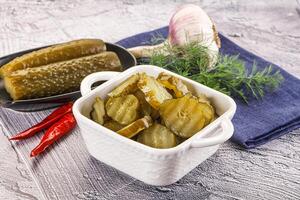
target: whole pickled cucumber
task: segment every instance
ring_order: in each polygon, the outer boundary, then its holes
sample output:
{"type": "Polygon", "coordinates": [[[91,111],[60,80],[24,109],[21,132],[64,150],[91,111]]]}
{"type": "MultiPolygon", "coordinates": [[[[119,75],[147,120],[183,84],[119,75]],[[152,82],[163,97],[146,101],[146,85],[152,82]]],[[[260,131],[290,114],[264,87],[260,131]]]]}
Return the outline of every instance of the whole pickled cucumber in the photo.
{"type": "Polygon", "coordinates": [[[92,73],[100,71],[119,71],[122,69],[120,61],[117,55],[113,52],[103,52],[98,54],[55,63],[43,66],[15,71],[9,76],[4,76],[4,84],[7,91],[14,100],[44,97],[74,91],[78,89],[83,78],[92,73]]]}
{"type": "Polygon", "coordinates": [[[68,60],[84,56],[100,53],[106,49],[105,44],[102,40],[98,39],[82,39],[80,40],[75,40],[70,42],[59,44],[32,52],[28,53],[16,58],[10,62],[4,65],[0,70],[0,76],[2,77],[7,76],[13,72],[17,70],[36,67],[49,64],[56,62],[68,60]]]}

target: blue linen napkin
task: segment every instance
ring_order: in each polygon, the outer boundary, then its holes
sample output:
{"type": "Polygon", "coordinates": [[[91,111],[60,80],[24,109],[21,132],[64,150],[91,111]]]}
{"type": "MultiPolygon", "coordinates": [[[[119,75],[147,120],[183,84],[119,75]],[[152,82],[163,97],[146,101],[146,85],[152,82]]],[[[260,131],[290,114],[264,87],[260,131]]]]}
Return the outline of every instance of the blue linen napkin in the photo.
{"type": "MultiPolygon", "coordinates": [[[[266,94],[262,100],[251,99],[248,105],[236,99],[237,106],[237,110],[233,119],[233,123],[235,128],[234,134],[231,140],[247,148],[252,148],[264,144],[289,132],[300,127],[300,80],[285,71],[278,66],[265,60],[262,58],[255,55],[240,47],[224,36],[220,34],[221,43],[222,43],[221,53],[229,55],[239,55],[239,58],[245,62],[247,68],[250,69],[255,61],[258,69],[262,69],[271,64],[275,70],[280,70],[285,80],[281,85],[279,89],[272,93],[266,94]]],[[[168,27],[164,27],[153,31],[142,33],[123,39],[116,43],[127,48],[148,44],[154,36],[155,37],[162,36],[166,38],[168,34],[168,27]]]]}

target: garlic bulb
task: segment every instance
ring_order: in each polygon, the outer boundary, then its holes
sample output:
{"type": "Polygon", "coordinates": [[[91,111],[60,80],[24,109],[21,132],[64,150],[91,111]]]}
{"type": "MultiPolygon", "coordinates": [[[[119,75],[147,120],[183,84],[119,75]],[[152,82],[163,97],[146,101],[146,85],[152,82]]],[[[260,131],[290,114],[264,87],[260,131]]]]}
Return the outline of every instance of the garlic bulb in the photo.
{"type": "Polygon", "coordinates": [[[203,46],[207,47],[209,51],[210,60],[209,67],[210,69],[216,62],[219,49],[220,45],[220,40],[214,24],[208,15],[198,6],[190,4],[181,7],[177,10],[171,19],[169,25],[169,41],[171,45],[180,45],[178,46],[184,45],[190,42],[199,42],[203,46]]]}
{"type": "Polygon", "coordinates": [[[175,45],[183,45],[189,42],[197,41],[206,46],[217,50],[220,45],[220,41],[214,24],[208,15],[198,6],[190,4],[179,7],[172,17],[169,23],[169,39],[171,44],[175,45]]]}
{"type": "Polygon", "coordinates": [[[162,50],[166,43],[169,43],[171,46],[176,45],[182,46],[190,42],[198,42],[202,45],[208,48],[208,51],[210,60],[208,68],[212,68],[216,62],[218,53],[220,46],[220,40],[214,24],[208,15],[198,6],[190,4],[181,6],[177,9],[171,18],[169,24],[169,32],[168,39],[163,43],[158,45],[152,46],[145,46],[135,47],[128,50],[136,56],[137,58],[142,57],[151,57],[153,51],[158,50],[158,49],[162,50]]]}

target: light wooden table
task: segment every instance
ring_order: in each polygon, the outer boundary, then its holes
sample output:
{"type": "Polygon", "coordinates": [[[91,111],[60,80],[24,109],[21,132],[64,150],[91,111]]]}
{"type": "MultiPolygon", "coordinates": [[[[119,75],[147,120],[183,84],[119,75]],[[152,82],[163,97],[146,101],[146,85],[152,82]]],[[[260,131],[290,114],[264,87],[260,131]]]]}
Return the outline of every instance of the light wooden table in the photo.
{"type": "MultiPolygon", "coordinates": [[[[107,1],[91,1],[70,0],[60,1],[56,0],[48,1],[28,0],[0,0],[0,56],[26,49],[69,40],[77,38],[91,37],[100,38],[113,42],[133,34],[153,29],[166,25],[175,7],[184,2],[174,1],[141,1],[137,0],[107,1]]],[[[247,151],[229,142],[222,146],[216,154],[196,169],[203,176],[196,182],[185,183],[187,187],[159,188],[152,194],[157,197],[158,193],[168,193],[169,199],[197,199],[201,198],[210,199],[300,199],[300,129],[256,149],[247,151]]],[[[189,1],[200,5],[207,11],[217,24],[218,30],[243,47],[281,66],[292,74],[300,77],[300,6],[299,1],[261,1],[257,0],[247,1],[215,1],[204,0],[200,1],[189,1]]],[[[44,199],[19,155],[4,135],[0,133],[0,199],[44,199]]],[[[121,193],[113,197],[121,199],[133,199],[137,198],[152,199],[154,196],[143,196],[143,191],[127,191],[124,185],[121,193]]],[[[5,133],[0,122],[0,132],[5,133]]],[[[61,195],[59,199],[65,199],[61,195]]]]}

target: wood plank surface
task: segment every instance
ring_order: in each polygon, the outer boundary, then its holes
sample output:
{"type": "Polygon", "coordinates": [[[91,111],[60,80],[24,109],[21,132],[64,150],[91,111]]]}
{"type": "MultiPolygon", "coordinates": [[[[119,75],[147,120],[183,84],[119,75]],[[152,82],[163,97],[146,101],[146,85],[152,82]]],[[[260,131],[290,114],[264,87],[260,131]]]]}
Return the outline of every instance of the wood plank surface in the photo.
{"type": "MultiPolygon", "coordinates": [[[[29,152],[38,142],[41,135],[13,145],[8,141],[5,135],[13,134],[30,126],[47,115],[51,111],[46,111],[35,113],[18,113],[5,109],[0,109],[0,157],[0,199],[159,199],[300,199],[300,148],[299,129],[291,133],[258,148],[253,150],[245,150],[229,142],[223,145],[217,153],[175,184],[165,187],[158,187],[148,186],[111,168],[89,156],[78,130],[57,143],[38,159],[29,159],[29,152]]],[[[207,0],[197,1],[147,1],[135,0],[131,1],[85,0],[44,1],[34,0],[0,0],[0,56],[26,49],[85,37],[103,38],[107,41],[115,42],[120,39],[137,33],[154,29],[166,25],[175,7],[185,2],[190,2],[201,5],[215,21],[219,31],[243,47],[272,62],[278,64],[294,75],[300,77],[300,6],[299,1],[262,1],[258,0],[246,1],[211,1],[207,0]]]]}

